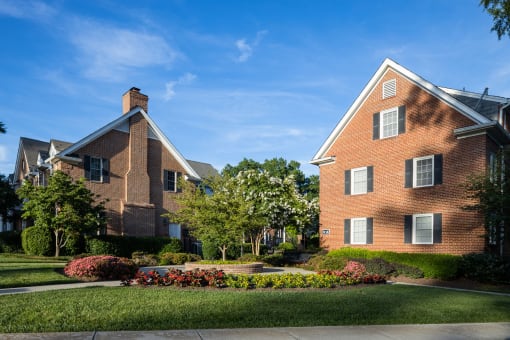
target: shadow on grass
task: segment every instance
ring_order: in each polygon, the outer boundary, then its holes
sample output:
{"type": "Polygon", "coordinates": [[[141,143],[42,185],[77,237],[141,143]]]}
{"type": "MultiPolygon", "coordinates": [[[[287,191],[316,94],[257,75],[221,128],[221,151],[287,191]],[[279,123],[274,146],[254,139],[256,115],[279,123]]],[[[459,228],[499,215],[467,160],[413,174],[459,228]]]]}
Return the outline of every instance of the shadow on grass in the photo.
{"type": "Polygon", "coordinates": [[[0,271],[0,288],[9,288],[46,285],[66,283],[81,282],[78,280],[66,277],[63,273],[63,268],[2,268],[0,271]]]}

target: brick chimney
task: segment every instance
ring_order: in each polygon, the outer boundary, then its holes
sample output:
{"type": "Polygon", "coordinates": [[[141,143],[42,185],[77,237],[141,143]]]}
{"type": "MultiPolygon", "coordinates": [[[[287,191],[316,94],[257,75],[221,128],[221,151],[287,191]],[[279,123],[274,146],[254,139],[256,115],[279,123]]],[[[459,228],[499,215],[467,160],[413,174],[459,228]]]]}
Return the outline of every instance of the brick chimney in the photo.
{"type": "Polygon", "coordinates": [[[123,114],[127,113],[132,109],[137,106],[141,107],[148,114],[148,96],[144,94],[140,93],[140,88],[133,87],[123,95],[122,100],[122,106],[123,114]]]}

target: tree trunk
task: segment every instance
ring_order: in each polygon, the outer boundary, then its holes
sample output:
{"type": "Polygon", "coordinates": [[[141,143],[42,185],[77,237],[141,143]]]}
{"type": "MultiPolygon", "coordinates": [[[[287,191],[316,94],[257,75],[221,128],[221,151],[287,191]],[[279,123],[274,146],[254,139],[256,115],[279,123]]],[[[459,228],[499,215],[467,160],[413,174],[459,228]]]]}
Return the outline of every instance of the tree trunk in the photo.
{"type": "Polygon", "coordinates": [[[218,247],[222,255],[222,260],[225,261],[226,261],[226,252],[228,248],[226,245],[222,245],[221,247],[218,247]]]}
{"type": "Polygon", "coordinates": [[[55,257],[59,257],[60,253],[60,239],[59,241],[60,236],[60,232],[57,230],[54,231],[55,237],[55,257]]]}

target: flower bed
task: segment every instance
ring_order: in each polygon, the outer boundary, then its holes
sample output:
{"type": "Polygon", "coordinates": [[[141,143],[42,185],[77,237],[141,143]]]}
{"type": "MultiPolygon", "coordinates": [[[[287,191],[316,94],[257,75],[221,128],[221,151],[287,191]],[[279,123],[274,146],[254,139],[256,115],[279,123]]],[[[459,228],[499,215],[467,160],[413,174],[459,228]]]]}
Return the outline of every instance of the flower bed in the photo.
{"type": "Polygon", "coordinates": [[[118,279],[123,280],[133,276],[138,271],[138,266],[130,260],[113,256],[105,255],[107,256],[100,255],[102,256],[92,256],[71,260],[64,269],[64,273],[68,276],[88,281],[109,280],[114,280],[118,279]]]}
{"type": "Polygon", "coordinates": [[[215,264],[196,262],[185,262],[185,270],[192,270],[197,269],[206,270],[210,270],[214,269],[223,271],[224,273],[231,274],[248,274],[261,273],[263,270],[263,263],[259,262],[250,263],[230,264],[215,264]]]}

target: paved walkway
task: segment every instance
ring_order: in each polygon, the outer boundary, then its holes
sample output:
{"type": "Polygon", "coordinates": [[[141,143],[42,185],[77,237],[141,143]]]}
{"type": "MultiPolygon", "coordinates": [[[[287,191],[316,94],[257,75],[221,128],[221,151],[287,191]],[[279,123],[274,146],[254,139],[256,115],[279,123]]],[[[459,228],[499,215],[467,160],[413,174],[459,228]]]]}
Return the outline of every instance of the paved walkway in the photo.
{"type": "Polygon", "coordinates": [[[438,324],[416,325],[386,325],[352,326],[304,327],[263,328],[227,329],[187,330],[143,331],[95,332],[60,333],[0,334],[0,339],[11,340],[51,339],[56,340],[72,339],[77,340],[138,339],[150,340],[167,339],[214,340],[233,339],[251,339],[292,340],[342,339],[405,340],[431,340],[482,339],[501,340],[510,338],[510,323],[470,323],[468,324],[438,324]]]}
{"type": "MultiPolygon", "coordinates": [[[[46,333],[22,333],[0,334],[0,339],[12,340],[47,339],[55,340],[74,339],[78,340],[129,339],[142,339],[146,340],[159,339],[190,339],[205,340],[228,339],[266,339],[277,340],[292,339],[297,340],[313,339],[368,339],[402,340],[441,339],[453,340],[460,339],[510,339],[510,322],[503,323],[479,323],[457,324],[395,325],[342,326],[308,327],[259,328],[225,329],[185,330],[139,331],[100,332],[46,333]]],[[[53,285],[0,289],[0,295],[25,293],[98,286],[120,286],[120,281],[85,282],[53,285]]],[[[302,269],[286,267],[278,268],[264,268],[264,273],[281,273],[290,272],[311,273],[302,269]]],[[[150,267],[145,270],[156,269],[162,273],[166,271],[169,267],[150,267]]],[[[475,292],[509,296],[510,294],[476,291],[475,292]]],[[[433,286],[438,288],[466,291],[459,289],[433,286]]]]}

